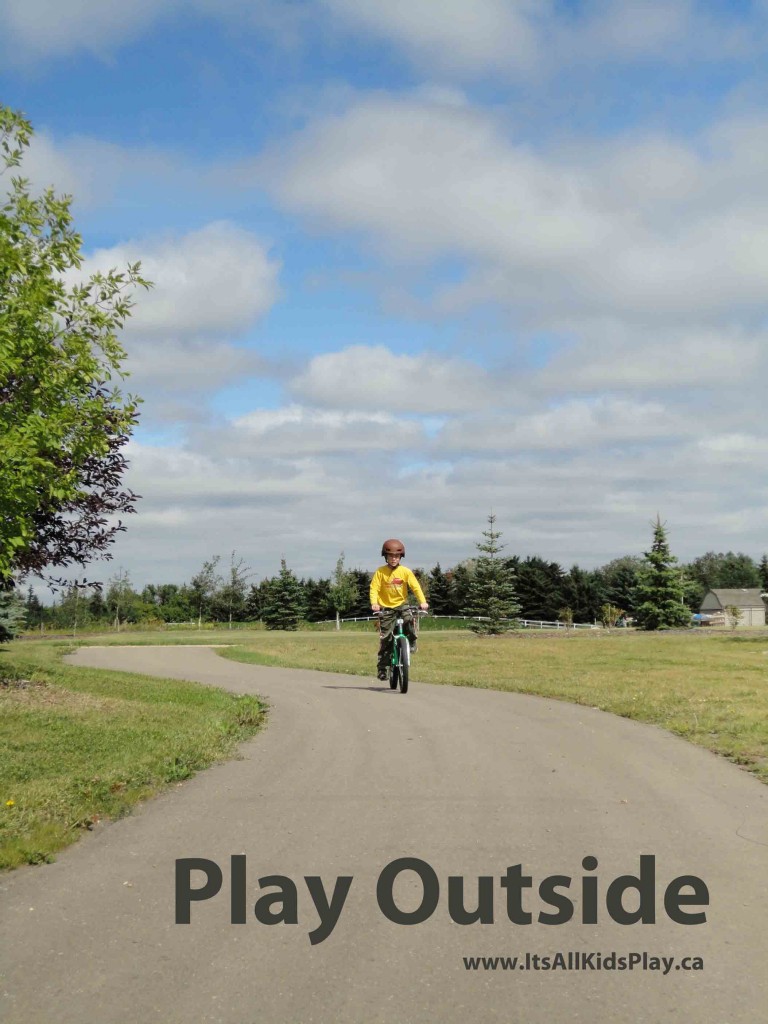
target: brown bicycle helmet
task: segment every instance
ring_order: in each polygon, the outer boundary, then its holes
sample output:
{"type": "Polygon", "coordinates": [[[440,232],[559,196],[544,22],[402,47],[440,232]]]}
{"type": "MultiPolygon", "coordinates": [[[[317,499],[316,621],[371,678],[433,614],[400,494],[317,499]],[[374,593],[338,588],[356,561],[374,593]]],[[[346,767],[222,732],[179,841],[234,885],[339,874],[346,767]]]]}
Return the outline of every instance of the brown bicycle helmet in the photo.
{"type": "Polygon", "coordinates": [[[400,555],[402,558],[405,554],[405,548],[402,542],[398,539],[391,538],[384,541],[382,548],[381,555],[386,558],[387,555],[400,555]]]}

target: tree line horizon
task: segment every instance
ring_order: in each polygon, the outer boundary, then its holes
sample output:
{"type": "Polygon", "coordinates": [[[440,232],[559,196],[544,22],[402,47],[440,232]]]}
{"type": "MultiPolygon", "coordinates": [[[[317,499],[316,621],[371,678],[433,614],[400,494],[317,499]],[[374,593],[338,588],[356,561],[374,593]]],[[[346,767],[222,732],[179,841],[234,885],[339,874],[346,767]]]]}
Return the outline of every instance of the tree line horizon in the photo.
{"type": "MultiPolygon", "coordinates": [[[[643,580],[653,568],[654,551],[662,544],[661,569],[665,574],[664,586],[673,588],[664,598],[673,605],[671,622],[661,621],[654,628],[687,623],[709,589],[768,588],[768,557],[764,554],[759,562],[743,552],[708,552],[682,564],[669,553],[664,529],[658,519],[654,527],[654,545],[644,556],[622,555],[594,569],[568,568],[538,555],[503,555],[493,515],[478,547],[479,553],[443,570],[439,561],[430,569],[418,567],[413,570],[426,594],[432,614],[447,616],[482,615],[498,603],[496,619],[517,618],[536,621],[586,623],[604,620],[607,606],[622,617],[635,619],[648,595],[643,593],[643,580]],[[492,578],[482,581],[478,578],[489,571],[492,578]]],[[[263,622],[268,628],[295,629],[300,621],[315,622],[369,616],[368,588],[373,569],[345,568],[343,551],[329,577],[298,577],[282,558],[280,572],[254,583],[251,568],[232,551],[229,564],[222,567],[220,555],[205,561],[201,569],[186,583],[153,583],[134,589],[128,573],[119,569],[104,588],[71,586],[49,605],[44,605],[29,587],[25,603],[26,628],[130,624],[263,622]]]]}

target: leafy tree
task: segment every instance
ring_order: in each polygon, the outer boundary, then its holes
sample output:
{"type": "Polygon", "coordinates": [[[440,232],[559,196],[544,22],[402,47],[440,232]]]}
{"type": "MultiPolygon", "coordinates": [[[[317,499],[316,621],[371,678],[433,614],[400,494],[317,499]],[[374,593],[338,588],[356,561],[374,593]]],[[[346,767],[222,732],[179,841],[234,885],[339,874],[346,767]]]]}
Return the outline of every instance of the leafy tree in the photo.
{"type": "Polygon", "coordinates": [[[138,596],[132,589],[129,572],[121,568],[114,576],[110,578],[105,598],[106,608],[112,619],[114,627],[118,632],[123,623],[136,619],[135,606],[138,601],[138,596]]]}
{"type": "Polygon", "coordinates": [[[645,553],[645,562],[638,582],[636,616],[638,625],[645,630],[654,630],[690,626],[690,612],[684,603],[684,589],[680,571],[677,567],[677,560],[670,552],[665,529],[658,516],[653,526],[653,540],[651,550],[645,553]]]}
{"type": "Polygon", "coordinates": [[[193,606],[198,618],[198,628],[201,628],[204,614],[223,579],[216,570],[221,557],[217,555],[210,560],[204,562],[202,568],[190,581],[190,594],[193,606]]]}
{"type": "Polygon", "coordinates": [[[357,581],[354,573],[344,569],[344,552],[342,551],[337,561],[329,591],[330,600],[336,616],[336,630],[340,629],[340,622],[341,614],[353,607],[359,600],[359,591],[357,581]]]}
{"type": "MultiPolygon", "coordinates": [[[[0,437],[0,580],[46,571],[53,566],[84,565],[94,557],[110,558],[108,547],[124,524],[114,517],[134,511],[135,493],[120,488],[127,463],[122,451],[137,420],[137,399],[123,395],[111,382],[126,354],[117,338],[133,306],[127,294],[136,285],[147,286],[136,263],[122,273],[95,274],[87,283],[71,284],[72,273],[82,266],[81,237],[73,230],[69,196],[57,197],[51,188],[34,197],[25,178],[12,177],[0,210],[0,437]]],[[[0,105],[0,175],[20,165],[32,136],[31,124],[20,115],[0,105]]]]}
{"type": "Polygon", "coordinates": [[[253,574],[242,558],[235,560],[235,551],[232,551],[228,575],[220,589],[216,592],[212,604],[213,619],[226,619],[231,630],[233,620],[241,620],[245,614],[247,583],[253,574]]]}
{"type": "Polygon", "coordinates": [[[467,614],[482,617],[471,622],[470,627],[475,633],[483,635],[498,635],[514,627],[513,619],[520,612],[520,606],[516,600],[514,571],[506,560],[500,558],[499,553],[504,546],[499,544],[501,533],[495,530],[496,517],[492,512],[488,517],[489,529],[482,532],[486,540],[475,544],[481,554],[476,560],[468,595],[467,614]]]}
{"type": "Polygon", "coordinates": [[[735,630],[743,616],[743,611],[738,605],[730,604],[725,607],[725,612],[732,630],[735,630]]]}
{"type": "Polygon", "coordinates": [[[570,607],[566,606],[558,610],[557,621],[563,622],[566,632],[574,626],[574,616],[573,611],[570,607]]]}
{"type": "Polygon", "coordinates": [[[271,581],[262,615],[262,619],[268,629],[277,630],[296,630],[305,610],[303,593],[301,584],[292,571],[287,568],[285,559],[281,559],[281,569],[279,575],[271,581]]]}
{"type": "Polygon", "coordinates": [[[608,602],[601,606],[601,620],[604,626],[609,630],[615,627],[617,623],[625,614],[623,609],[608,602]]]}
{"type": "Polygon", "coordinates": [[[714,588],[735,589],[760,587],[761,583],[761,575],[760,568],[749,555],[742,553],[710,551],[694,560],[685,567],[686,575],[691,584],[689,598],[690,607],[698,610],[707,591],[714,588]]]}

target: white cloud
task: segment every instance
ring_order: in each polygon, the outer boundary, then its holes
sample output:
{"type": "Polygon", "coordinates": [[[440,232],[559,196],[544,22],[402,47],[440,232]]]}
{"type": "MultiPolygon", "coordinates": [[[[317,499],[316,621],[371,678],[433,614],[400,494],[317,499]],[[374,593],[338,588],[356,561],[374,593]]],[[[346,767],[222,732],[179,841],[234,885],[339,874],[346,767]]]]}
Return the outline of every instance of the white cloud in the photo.
{"type": "Polygon", "coordinates": [[[529,71],[535,67],[541,54],[536,22],[542,15],[546,17],[552,5],[541,0],[442,0],[438,5],[432,0],[390,0],[385,5],[374,0],[321,0],[322,5],[335,16],[351,23],[369,33],[403,46],[416,59],[428,59],[432,67],[458,72],[529,71]]]}
{"type": "Polygon", "coordinates": [[[131,4],[116,0],[37,0],[0,0],[0,21],[3,25],[6,44],[3,48],[9,57],[20,63],[33,59],[60,55],[85,50],[102,56],[117,46],[139,37],[160,17],[185,7],[183,0],[132,0],[131,4]]]}
{"type": "Polygon", "coordinates": [[[610,320],[605,322],[587,322],[581,326],[581,340],[552,361],[537,377],[537,385],[554,390],[629,390],[657,392],[683,388],[706,388],[721,392],[726,387],[746,387],[764,375],[768,356],[768,338],[765,334],[725,328],[718,330],[704,326],[699,331],[660,327],[654,324],[638,325],[610,320]]]}
{"type": "Polygon", "coordinates": [[[749,468],[758,474],[764,474],[768,450],[768,438],[740,433],[719,433],[702,439],[699,443],[699,448],[705,460],[714,465],[732,467],[736,465],[749,468]]]}
{"type": "Polygon", "coordinates": [[[474,363],[456,359],[444,358],[437,354],[397,355],[385,346],[369,346],[359,345],[313,357],[303,372],[291,382],[290,387],[293,393],[311,402],[343,409],[358,409],[385,410],[391,413],[419,413],[424,415],[449,411],[454,412],[481,407],[493,396],[498,396],[501,383],[474,363]]]}
{"type": "Polygon", "coordinates": [[[765,26],[757,11],[751,11],[751,21],[737,11],[715,13],[693,0],[648,0],[640,5],[629,0],[591,0],[566,9],[549,0],[442,0],[391,0],[386,5],[373,0],[319,0],[340,21],[372,37],[390,42],[407,54],[419,70],[427,63],[445,73],[463,77],[527,77],[554,74],[565,66],[605,64],[661,59],[673,63],[700,60],[721,61],[759,52],[765,26]]]}
{"type": "Polygon", "coordinates": [[[338,452],[355,453],[369,452],[375,455],[382,451],[399,451],[421,447],[424,443],[424,432],[419,423],[380,412],[364,413],[306,408],[298,405],[290,405],[276,410],[259,410],[236,418],[221,438],[221,450],[238,452],[257,451],[271,455],[292,456],[338,452]]]}
{"type": "Polygon", "coordinates": [[[595,400],[574,399],[536,413],[514,417],[501,413],[455,419],[445,428],[438,440],[439,450],[516,452],[610,449],[617,445],[634,446],[664,439],[669,442],[676,437],[690,435],[696,431],[696,424],[658,403],[601,397],[595,400]]]}
{"type": "Polygon", "coordinates": [[[138,240],[118,245],[107,250],[98,250],[88,257],[80,276],[141,260],[143,275],[155,285],[149,292],[140,292],[128,327],[131,332],[143,335],[200,337],[240,334],[248,328],[272,306],[278,295],[279,263],[271,257],[265,245],[250,233],[231,223],[215,222],[179,238],[138,240]]]}
{"type": "MultiPolygon", "coordinates": [[[[341,115],[319,119],[289,143],[266,154],[249,172],[267,183],[282,204],[330,230],[355,230],[379,248],[391,262],[408,267],[452,256],[466,260],[470,268],[465,280],[436,291],[436,309],[454,315],[471,305],[490,301],[507,305],[540,326],[550,317],[600,312],[662,317],[691,315],[723,316],[741,308],[763,308],[768,260],[768,151],[739,131],[721,129],[687,145],[667,139],[625,140],[557,152],[539,152],[507,138],[501,126],[484,112],[411,98],[398,99],[376,95],[362,98],[341,115]],[[639,163],[647,173],[631,169],[639,163]]],[[[764,136],[766,124],[752,123],[753,130],[764,136]]]]}
{"type": "Polygon", "coordinates": [[[189,339],[181,340],[176,337],[168,337],[159,342],[155,339],[132,338],[127,343],[127,357],[123,367],[130,375],[127,384],[129,390],[147,398],[152,397],[151,409],[153,417],[162,414],[169,397],[209,395],[224,387],[258,375],[264,371],[264,360],[253,351],[232,345],[224,341],[189,339]]]}
{"type": "Polygon", "coordinates": [[[642,5],[626,0],[589,0],[567,11],[552,0],[440,0],[390,0],[385,5],[374,0],[301,0],[288,4],[275,0],[135,0],[131,4],[113,0],[0,0],[0,20],[6,62],[22,66],[76,53],[89,53],[105,61],[121,47],[145,35],[164,19],[202,17],[235,27],[240,35],[252,33],[289,52],[309,51],[318,36],[364,38],[388,43],[412,60],[419,72],[427,65],[435,72],[464,79],[479,77],[531,77],[555,73],[565,66],[631,62],[652,58],[677,63],[694,60],[732,60],[758,52],[765,38],[764,5],[753,6],[749,19],[737,10],[714,12],[691,0],[647,0],[642,5]]]}

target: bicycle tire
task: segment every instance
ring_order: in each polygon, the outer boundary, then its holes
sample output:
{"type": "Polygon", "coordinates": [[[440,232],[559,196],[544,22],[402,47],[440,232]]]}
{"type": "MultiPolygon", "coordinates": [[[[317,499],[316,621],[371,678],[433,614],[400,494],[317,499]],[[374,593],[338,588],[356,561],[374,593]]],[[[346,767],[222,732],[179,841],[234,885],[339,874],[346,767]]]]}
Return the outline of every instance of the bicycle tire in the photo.
{"type": "Polygon", "coordinates": [[[406,637],[401,637],[398,641],[398,646],[399,654],[398,659],[400,671],[400,675],[399,684],[400,692],[404,694],[408,692],[410,651],[408,641],[406,637]]]}
{"type": "Polygon", "coordinates": [[[389,671],[389,685],[391,690],[396,690],[398,686],[398,679],[399,671],[397,666],[391,665],[389,671]]]}

